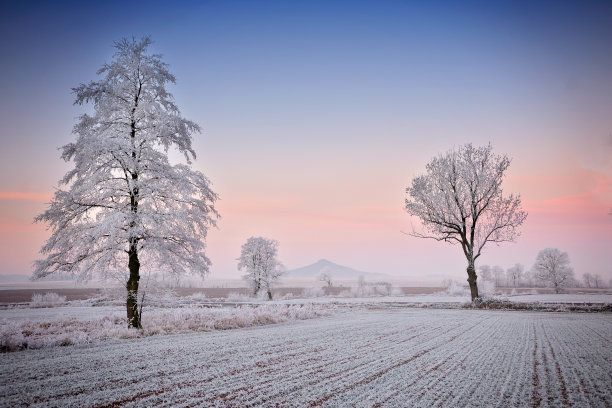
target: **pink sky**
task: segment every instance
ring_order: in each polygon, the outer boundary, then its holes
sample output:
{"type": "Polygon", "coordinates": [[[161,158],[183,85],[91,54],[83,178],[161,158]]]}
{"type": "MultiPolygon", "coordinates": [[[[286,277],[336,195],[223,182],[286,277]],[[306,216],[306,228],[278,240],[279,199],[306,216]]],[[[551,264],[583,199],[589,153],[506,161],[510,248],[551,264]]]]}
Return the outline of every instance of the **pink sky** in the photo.
{"type": "MultiPolygon", "coordinates": [[[[213,184],[222,197],[217,206],[222,215],[218,229],[211,230],[208,241],[208,255],[213,260],[212,278],[239,277],[235,266],[240,246],[250,235],[261,235],[280,240],[280,259],[290,268],[302,266],[324,258],[365,271],[381,272],[416,282],[441,280],[442,275],[462,279],[465,263],[459,248],[447,244],[413,238],[402,233],[410,231],[412,220],[403,210],[404,189],[411,177],[394,172],[385,177],[378,171],[348,168],[335,174],[330,167],[339,166],[336,162],[319,164],[324,168],[313,170],[317,177],[294,174],[279,174],[263,184],[252,180],[263,176],[258,171],[248,174],[237,174],[222,181],[228,185],[213,184]],[[252,189],[231,188],[233,183],[246,183],[252,189]],[[282,181],[287,177],[293,181],[293,186],[282,181]]],[[[546,247],[557,247],[568,252],[578,276],[585,272],[598,273],[611,279],[612,216],[608,215],[612,198],[612,177],[608,174],[582,168],[576,163],[566,163],[552,176],[550,169],[539,175],[537,170],[510,168],[506,184],[514,189],[507,192],[520,192],[529,216],[516,243],[488,247],[479,263],[509,267],[518,262],[530,267],[538,251],[546,247]]],[[[44,225],[32,224],[33,217],[44,209],[52,189],[38,192],[0,192],[0,245],[3,273],[29,273],[31,263],[48,235],[44,225]]],[[[404,165],[404,161],[395,163],[398,168],[404,165]]]]}

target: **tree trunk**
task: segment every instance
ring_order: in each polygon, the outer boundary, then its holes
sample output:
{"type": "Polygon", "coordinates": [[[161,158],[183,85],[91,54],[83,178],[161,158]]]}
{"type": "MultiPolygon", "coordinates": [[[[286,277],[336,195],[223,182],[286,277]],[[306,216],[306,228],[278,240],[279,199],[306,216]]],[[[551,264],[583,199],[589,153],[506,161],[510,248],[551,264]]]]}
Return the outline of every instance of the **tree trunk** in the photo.
{"type": "Polygon", "coordinates": [[[467,269],[468,278],[467,280],[469,284],[471,293],[471,300],[473,301],[477,299],[479,297],[477,283],[477,277],[474,266],[473,265],[469,265],[467,269]]]}
{"type": "MultiPolygon", "coordinates": [[[[129,240],[128,263],[130,275],[127,284],[127,299],[126,304],[127,310],[128,326],[134,328],[141,329],[141,317],[138,308],[138,292],[140,275],[139,274],[140,263],[138,257],[138,252],[137,247],[138,243],[138,239],[130,236],[129,240]]],[[[138,212],[139,198],[138,177],[139,179],[138,168],[131,170],[132,185],[130,193],[130,199],[131,211],[134,218],[130,224],[130,229],[135,227],[135,220],[138,212]]],[[[130,134],[132,150],[131,156],[134,161],[138,163],[135,143],[136,129],[136,122],[134,118],[135,111],[138,106],[140,93],[142,88],[141,82],[134,100],[134,105],[131,112],[131,129],[130,134]]]]}
{"type": "Polygon", "coordinates": [[[127,315],[129,327],[134,328],[141,329],[141,317],[138,308],[138,296],[139,280],[140,278],[139,273],[140,263],[138,257],[137,247],[135,242],[131,242],[128,254],[129,254],[129,267],[130,275],[127,284],[127,315]]]}

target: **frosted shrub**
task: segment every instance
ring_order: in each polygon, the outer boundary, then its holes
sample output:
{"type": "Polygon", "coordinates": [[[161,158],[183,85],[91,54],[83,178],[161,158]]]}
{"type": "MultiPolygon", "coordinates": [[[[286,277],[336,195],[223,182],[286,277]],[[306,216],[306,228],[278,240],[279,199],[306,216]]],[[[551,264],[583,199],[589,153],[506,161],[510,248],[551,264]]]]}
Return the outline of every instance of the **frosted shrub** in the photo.
{"type": "Polygon", "coordinates": [[[0,352],[21,350],[29,348],[34,349],[77,344],[86,344],[96,340],[112,337],[121,337],[121,333],[131,331],[126,327],[127,319],[114,316],[84,321],[72,318],[49,322],[27,321],[5,325],[0,330],[0,352]]]}
{"type": "Polygon", "coordinates": [[[30,303],[30,308],[46,308],[58,306],[66,304],[66,296],[61,296],[53,292],[42,294],[34,294],[30,303]]]}
{"type": "Polygon", "coordinates": [[[205,293],[201,292],[198,292],[188,297],[193,301],[206,301],[206,297],[205,293]]]}
{"type": "Polygon", "coordinates": [[[246,295],[236,292],[232,292],[227,295],[226,300],[232,302],[242,302],[251,301],[254,299],[246,295]]]}
{"type": "Polygon", "coordinates": [[[495,286],[494,282],[486,280],[481,281],[483,282],[478,282],[478,286],[479,292],[480,297],[491,297],[496,294],[495,293],[495,286]]]}
{"type": "Polygon", "coordinates": [[[457,281],[452,281],[448,283],[448,286],[446,290],[446,294],[450,296],[470,296],[470,293],[469,288],[456,282],[457,281]]]}

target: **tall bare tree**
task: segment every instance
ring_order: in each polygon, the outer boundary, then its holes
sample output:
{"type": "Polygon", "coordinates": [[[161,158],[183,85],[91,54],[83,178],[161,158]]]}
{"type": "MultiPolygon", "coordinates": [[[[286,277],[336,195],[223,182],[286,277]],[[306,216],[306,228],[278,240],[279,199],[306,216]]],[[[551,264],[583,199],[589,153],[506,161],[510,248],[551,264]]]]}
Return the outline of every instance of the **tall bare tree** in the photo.
{"type": "Polygon", "coordinates": [[[62,147],[62,157],[66,161],[74,161],[74,166],[59,183],[67,189],[58,189],[47,210],[34,220],[49,223],[52,235],[40,251],[48,257],[35,262],[34,278],[39,278],[55,273],[70,273],[80,280],[90,279],[95,273],[105,276],[118,274],[126,279],[127,298],[126,307],[130,327],[141,328],[141,309],[137,308],[141,264],[177,275],[188,272],[203,274],[208,273],[210,262],[204,252],[207,229],[215,225],[218,214],[214,207],[217,196],[210,188],[210,181],[200,172],[189,167],[196,155],[192,147],[191,134],[199,131],[198,125],[182,117],[165,85],[176,82],[160,55],[146,53],[152,41],[147,37],[139,41],[124,39],[115,44],[116,52],[111,63],[104,64],[98,73],[103,79],[73,88],[76,104],[93,103],[93,115],[83,114],[74,128],[77,140],[62,147]],[[183,154],[186,164],[170,164],[168,157],[170,147],[183,154]]]}
{"type": "Polygon", "coordinates": [[[481,255],[483,249],[487,243],[500,243],[514,240],[519,234],[518,228],[528,216],[522,209],[520,196],[511,195],[504,198],[501,186],[506,171],[511,163],[507,156],[494,155],[490,144],[483,147],[474,147],[470,143],[432,159],[426,166],[427,173],[414,178],[410,187],[406,190],[409,196],[404,203],[408,213],[419,218],[423,227],[421,231],[413,230],[411,235],[460,245],[468,263],[467,272],[472,300],[479,298],[475,262],[481,255]]]}

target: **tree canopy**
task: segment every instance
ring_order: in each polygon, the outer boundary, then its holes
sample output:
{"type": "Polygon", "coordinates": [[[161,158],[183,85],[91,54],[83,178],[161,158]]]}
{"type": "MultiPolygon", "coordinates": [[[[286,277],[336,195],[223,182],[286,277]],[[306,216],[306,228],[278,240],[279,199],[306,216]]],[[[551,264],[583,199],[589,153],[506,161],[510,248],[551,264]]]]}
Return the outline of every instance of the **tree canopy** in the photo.
{"type": "Polygon", "coordinates": [[[201,130],[197,124],[182,117],[166,87],[175,81],[161,55],[147,53],[152,41],[147,37],[140,40],[123,39],[115,44],[116,51],[112,61],[104,64],[98,72],[102,79],[74,87],[75,105],[93,104],[93,114],[82,114],[73,130],[77,140],[62,147],[61,159],[74,162],[74,168],[63,177],[48,209],[34,220],[49,223],[52,234],[40,251],[47,257],[35,262],[34,278],[39,278],[55,273],[69,273],[83,281],[95,275],[128,277],[128,315],[132,325],[139,326],[139,319],[134,318],[136,303],[130,304],[130,298],[137,295],[140,264],[173,274],[192,273],[207,274],[211,262],[205,254],[205,241],[208,229],[216,224],[218,214],[214,206],[217,196],[210,188],[210,182],[202,173],[190,168],[196,156],[192,146],[192,134],[201,130]],[[180,152],[184,158],[184,163],[171,164],[168,155],[170,148],[180,152]]]}

